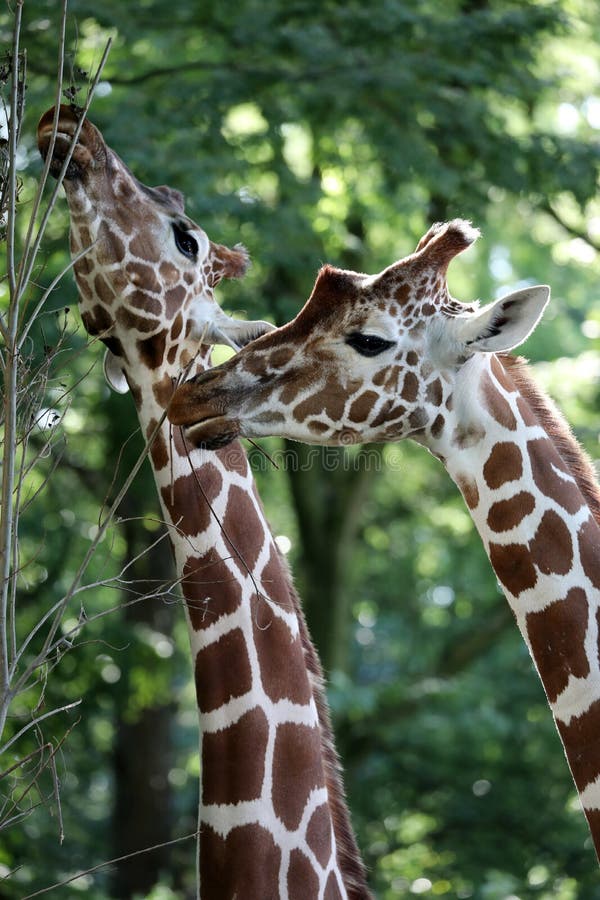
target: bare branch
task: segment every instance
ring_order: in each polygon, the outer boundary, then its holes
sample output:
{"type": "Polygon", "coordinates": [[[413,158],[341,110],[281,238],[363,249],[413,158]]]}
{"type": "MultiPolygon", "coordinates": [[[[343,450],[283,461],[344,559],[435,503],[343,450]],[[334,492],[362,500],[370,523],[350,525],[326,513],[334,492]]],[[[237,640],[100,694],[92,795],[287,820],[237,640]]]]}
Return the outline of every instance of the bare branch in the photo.
{"type": "MultiPolygon", "coordinates": [[[[29,281],[49,219],[53,211],[67,170],[69,165],[88,111],[92,101],[94,93],[109,54],[113,39],[109,38],[105,46],[98,68],[90,86],[88,94],[62,166],[38,229],[36,237],[31,242],[28,252],[24,252],[21,262],[17,287],[17,292],[20,293],[29,281]]],[[[55,135],[58,125],[58,112],[53,127],[53,132],[55,135]]]]}
{"type": "Polygon", "coordinates": [[[26,340],[33,325],[51,293],[64,277],[75,265],[81,259],[95,246],[96,240],[90,245],[71,258],[69,262],[53,280],[43,293],[26,324],[23,326],[22,331],[17,344],[18,349],[22,350],[23,345],[26,340]]]}
{"type": "Polygon", "coordinates": [[[67,879],[27,895],[21,900],[28,900],[69,884],[86,875],[92,874],[106,867],[144,854],[149,853],[161,848],[175,845],[198,837],[198,830],[178,838],[123,855],[104,862],[85,870],[81,871],[67,879]]]}
{"type": "Polygon", "coordinates": [[[586,242],[595,250],[600,252],[600,242],[593,239],[588,231],[577,227],[566,221],[551,204],[547,199],[538,203],[538,208],[542,210],[552,217],[564,230],[574,238],[578,238],[586,242]]]}
{"type": "Polygon", "coordinates": [[[74,702],[54,709],[37,717],[22,728],[8,741],[4,745],[0,747],[0,756],[6,752],[13,744],[32,728],[36,727],[43,721],[60,713],[68,711],[80,705],[81,699],[74,702]]]}

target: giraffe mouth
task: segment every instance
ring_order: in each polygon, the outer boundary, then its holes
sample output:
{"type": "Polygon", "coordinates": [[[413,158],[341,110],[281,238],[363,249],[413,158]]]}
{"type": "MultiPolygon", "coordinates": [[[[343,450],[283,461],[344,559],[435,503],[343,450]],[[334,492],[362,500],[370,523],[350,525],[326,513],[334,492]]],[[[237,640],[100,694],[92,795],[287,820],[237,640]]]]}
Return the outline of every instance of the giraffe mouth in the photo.
{"type": "MultiPolygon", "coordinates": [[[[52,149],[52,158],[50,167],[51,176],[58,177],[71,149],[72,142],[80,121],[77,111],[68,106],[61,105],[55,131],[54,123],[55,113],[54,107],[47,111],[40,119],[37,132],[37,143],[41,155],[44,160],[52,149]]],[[[64,175],[66,180],[80,179],[88,169],[97,167],[106,156],[104,143],[98,131],[87,119],[83,124],[64,175]]]]}
{"type": "Polygon", "coordinates": [[[216,450],[225,446],[238,437],[240,433],[239,423],[225,416],[212,416],[182,426],[186,442],[195,448],[200,449],[216,450]]]}

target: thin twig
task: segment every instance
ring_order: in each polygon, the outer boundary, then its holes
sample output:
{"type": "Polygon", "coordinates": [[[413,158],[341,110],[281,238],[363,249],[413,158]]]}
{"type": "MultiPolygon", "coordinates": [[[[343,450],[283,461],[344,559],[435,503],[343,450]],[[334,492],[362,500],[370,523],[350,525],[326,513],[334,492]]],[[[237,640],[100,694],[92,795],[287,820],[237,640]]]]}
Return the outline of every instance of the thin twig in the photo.
{"type": "Polygon", "coordinates": [[[14,506],[13,487],[15,467],[15,445],[17,429],[17,387],[18,355],[16,351],[16,342],[18,323],[18,299],[16,288],[14,245],[15,235],[17,194],[16,187],[16,160],[19,65],[19,45],[22,11],[22,3],[16,6],[12,52],[13,56],[11,94],[12,108],[8,131],[9,153],[9,197],[7,215],[7,267],[10,296],[7,329],[6,354],[5,358],[4,439],[0,521],[0,736],[3,732],[10,699],[8,644],[8,624],[7,619],[12,557],[11,551],[14,534],[14,506]]]}
{"type": "Polygon", "coordinates": [[[103,538],[119,506],[145,460],[166,416],[166,411],[156,426],[109,509],[103,521],[99,523],[98,530],[79,567],[66,594],[55,606],[56,611],[43,645],[40,651],[28,665],[13,689],[13,694],[17,693],[28,680],[32,673],[44,662],[53,643],[65,610],[77,590],[85,572],[99,544],[103,538]]]}
{"type": "MultiPolygon", "coordinates": [[[[50,146],[33,201],[28,228],[24,242],[24,248],[20,268],[22,269],[25,260],[28,255],[36,219],[45,187],[50,171],[58,124],[60,102],[62,94],[63,75],[65,52],[65,40],[68,0],[61,0],[61,18],[59,28],[58,66],[57,75],[57,87],[55,97],[55,111],[50,146]]],[[[17,283],[22,284],[21,276],[17,283]]]]}
{"type": "Polygon", "coordinates": [[[77,124],[61,169],[56,179],[56,183],[50,197],[35,238],[28,249],[28,254],[24,253],[19,270],[18,289],[20,293],[29,282],[33,269],[47,225],[56,203],[60,189],[69,165],[88,111],[92,101],[94,93],[109,54],[112,43],[112,38],[108,38],[98,68],[90,86],[89,92],[81,112],[81,116],[77,124]]]}
{"type": "Polygon", "coordinates": [[[69,262],[53,280],[50,285],[46,288],[27,322],[23,327],[17,345],[18,349],[21,350],[26,339],[33,324],[36,320],[50,294],[67,273],[94,247],[97,241],[94,241],[91,245],[85,248],[71,258],[69,262]]]}
{"type": "Polygon", "coordinates": [[[22,728],[8,741],[0,748],[0,757],[19,739],[33,727],[35,727],[42,721],[57,714],[68,711],[78,706],[82,701],[78,700],[57,708],[37,717],[22,728]]]}
{"type": "Polygon", "coordinates": [[[164,842],[114,858],[82,871],[71,877],[30,894],[26,895],[22,900],[28,900],[69,884],[87,875],[92,874],[104,868],[153,851],[187,841],[198,837],[199,832],[196,830],[190,834],[164,842]]]}

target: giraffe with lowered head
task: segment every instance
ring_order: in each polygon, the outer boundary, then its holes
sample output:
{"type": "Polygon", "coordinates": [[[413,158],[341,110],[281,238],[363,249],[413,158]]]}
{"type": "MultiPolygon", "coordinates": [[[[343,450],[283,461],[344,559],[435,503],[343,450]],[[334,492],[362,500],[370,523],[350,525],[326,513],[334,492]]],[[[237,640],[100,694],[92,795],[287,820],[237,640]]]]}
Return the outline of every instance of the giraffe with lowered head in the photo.
{"type": "MultiPolygon", "coordinates": [[[[248,265],[246,250],[215,245],[185,213],[182,195],[167,187],[149,188],[140,183],[107,144],[98,130],[87,120],[83,125],[66,176],[65,187],[71,218],[71,248],[73,255],[90,248],[74,265],[85,329],[106,344],[105,373],[114,389],[132,392],[142,432],[150,444],[151,461],[183,591],[190,634],[200,726],[199,894],[203,899],[304,900],[369,897],[342,790],[318,658],[311,643],[291,579],[267,525],[246,458],[238,443],[217,452],[191,450],[179,429],[172,429],[164,416],[181,369],[199,372],[209,365],[210,343],[224,342],[236,347],[270,327],[265,323],[241,322],[228,318],[214,301],[213,288],[221,278],[242,276],[248,265]]],[[[78,115],[67,106],[60,108],[52,167],[59,172],[78,122],[78,115]]],[[[55,112],[50,109],[38,123],[38,143],[43,156],[50,150],[55,112]]]]}
{"type": "Polygon", "coordinates": [[[210,446],[238,436],[280,435],[310,443],[332,444],[412,438],[441,460],[462,493],[543,682],[598,854],[600,850],[600,494],[593,469],[559,412],[535,384],[523,360],[507,353],[525,340],[537,324],[549,299],[549,287],[539,286],[520,290],[483,307],[458,302],[449,295],[445,274],[451,259],[475,241],[479,233],[468,222],[457,220],[432,226],[413,253],[373,277],[327,266],[321,270],[308,302],[292,322],[262,337],[221,366],[185,382],[175,394],[169,414],[195,446],[210,446]]]}

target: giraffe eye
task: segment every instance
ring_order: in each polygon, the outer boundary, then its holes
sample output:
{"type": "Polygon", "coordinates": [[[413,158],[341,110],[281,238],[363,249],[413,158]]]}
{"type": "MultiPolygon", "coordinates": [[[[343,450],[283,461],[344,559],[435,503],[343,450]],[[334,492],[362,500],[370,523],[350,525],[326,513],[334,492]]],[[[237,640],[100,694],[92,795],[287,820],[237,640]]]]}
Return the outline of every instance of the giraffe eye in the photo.
{"type": "Polygon", "coordinates": [[[172,223],[173,232],[176,245],[180,252],[188,258],[191,259],[195,259],[198,252],[198,244],[194,237],[175,223],[172,223]]]}
{"type": "Polygon", "coordinates": [[[388,340],[376,335],[368,334],[363,334],[359,332],[353,332],[346,337],[346,343],[362,355],[366,357],[373,357],[378,355],[392,347],[395,342],[388,340]]]}

